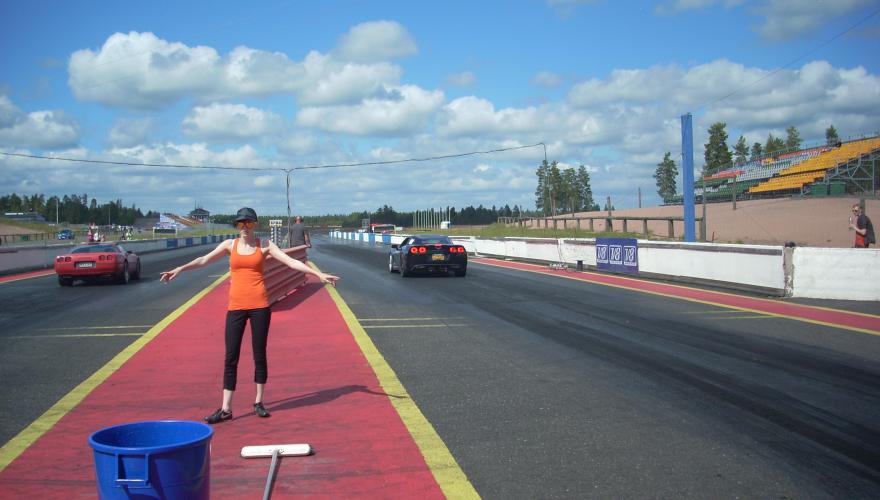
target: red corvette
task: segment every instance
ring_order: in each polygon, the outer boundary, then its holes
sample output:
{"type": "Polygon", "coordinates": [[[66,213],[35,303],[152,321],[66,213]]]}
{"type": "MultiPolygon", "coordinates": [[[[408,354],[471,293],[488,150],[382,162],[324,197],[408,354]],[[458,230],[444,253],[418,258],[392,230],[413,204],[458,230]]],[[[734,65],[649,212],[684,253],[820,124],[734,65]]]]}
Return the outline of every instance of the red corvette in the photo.
{"type": "Polygon", "coordinates": [[[54,268],[61,286],[72,286],[74,279],[92,280],[108,278],[113,279],[125,285],[132,279],[140,279],[141,269],[139,257],[131,251],[126,251],[121,245],[109,243],[101,243],[80,246],[75,248],[68,254],[56,256],[54,268]]]}

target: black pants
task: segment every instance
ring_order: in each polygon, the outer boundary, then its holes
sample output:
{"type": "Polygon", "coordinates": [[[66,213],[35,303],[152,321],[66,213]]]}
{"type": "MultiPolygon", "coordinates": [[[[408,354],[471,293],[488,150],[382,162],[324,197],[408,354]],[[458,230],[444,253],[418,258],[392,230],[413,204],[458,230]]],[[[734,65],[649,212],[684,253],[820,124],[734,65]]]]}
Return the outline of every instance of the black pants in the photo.
{"type": "Polygon", "coordinates": [[[223,384],[225,390],[236,390],[237,370],[246,322],[250,319],[252,338],[252,346],[255,368],[254,381],[258,384],[265,384],[268,376],[266,348],[271,315],[271,311],[269,307],[257,309],[227,311],[225,334],[225,343],[226,351],[223,384]]]}

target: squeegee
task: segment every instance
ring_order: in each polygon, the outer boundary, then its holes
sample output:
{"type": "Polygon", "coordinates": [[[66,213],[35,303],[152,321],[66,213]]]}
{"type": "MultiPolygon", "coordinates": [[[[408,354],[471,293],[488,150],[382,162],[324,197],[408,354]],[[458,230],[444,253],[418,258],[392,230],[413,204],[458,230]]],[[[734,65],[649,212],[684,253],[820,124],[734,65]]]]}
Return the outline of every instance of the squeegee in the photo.
{"type": "Polygon", "coordinates": [[[313,454],[315,452],[309,444],[283,444],[281,445],[272,445],[246,446],[241,449],[241,457],[246,458],[255,458],[272,457],[272,459],[263,496],[263,500],[269,500],[275,474],[278,458],[282,456],[305,456],[313,454]]]}

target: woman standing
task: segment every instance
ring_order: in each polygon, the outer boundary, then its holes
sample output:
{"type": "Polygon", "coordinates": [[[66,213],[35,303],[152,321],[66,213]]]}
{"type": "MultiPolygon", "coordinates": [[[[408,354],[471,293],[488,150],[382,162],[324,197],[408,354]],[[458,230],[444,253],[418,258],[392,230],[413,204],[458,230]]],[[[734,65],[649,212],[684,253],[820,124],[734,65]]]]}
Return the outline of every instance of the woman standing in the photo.
{"type": "Polygon", "coordinates": [[[209,253],[177,268],[161,273],[160,281],[168,282],[184,271],[203,267],[227,254],[230,258],[231,281],[225,331],[225,359],[223,383],[223,394],[221,407],[205,418],[206,423],[215,424],[232,418],[231,403],[237,380],[237,370],[242,340],[246,323],[250,320],[255,370],[256,395],[253,412],[260,417],[270,417],[269,413],[262,404],[264,386],[268,377],[266,349],[271,313],[270,306],[263,278],[263,264],[268,254],[294,270],[317,276],[324,283],[335,284],[339,277],[318,272],[281,251],[274,243],[256,238],[257,216],[253,209],[245,207],[238,211],[234,223],[240,232],[240,237],[232,240],[225,240],[209,253]]]}

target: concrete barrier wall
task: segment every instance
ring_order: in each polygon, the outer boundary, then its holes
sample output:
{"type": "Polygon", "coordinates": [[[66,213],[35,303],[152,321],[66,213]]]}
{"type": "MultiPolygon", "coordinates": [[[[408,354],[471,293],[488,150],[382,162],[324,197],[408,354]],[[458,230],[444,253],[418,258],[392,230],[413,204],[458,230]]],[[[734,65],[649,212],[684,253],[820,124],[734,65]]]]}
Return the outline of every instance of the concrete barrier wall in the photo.
{"type": "MultiPolygon", "coordinates": [[[[4,273],[53,267],[56,256],[68,253],[75,246],[82,243],[64,243],[51,245],[26,247],[20,246],[5,248],[0,248],[0,273],[4,273]]],[[[236,237],[234,234],[197,237],[161,239],[153,240],[140,240],[119,242],[126,250],[130,250],[137,254],[142,254],[192,246],[215,244],[223,240],[236,237]]]]}
{"type": "MultiPolygon", "coordinates": [[[[754,290],[774,295],[810,298],[852,300],[880,300],[880,249],[821,248],[799,247],[787,249],[777,246],[668,242],[638,240],[638,261],[640,275],[689,282],[700,282],[733,289],[754,290]]],[[[464,246],[472,254],[545,262],[564,262],[574,266],[579,260],[587,268],[596,268],[595,239],[500,238],[454,237],[454,241],[464,246]]],[[[357,233],[336,232],[331,233],[331,237],[358,240],[357,233]]],[[[391,237],[392,243],[401,243],[405,235],[395,235],[391,237]]]]}
{"type": "Polygon", "coordinates": [[[798,246],[793,253],[791,271],[793,285],[792,296],[808,298],[863,300],[880,300],[880,250],[876,249],[812,248],[798,246]]]}

